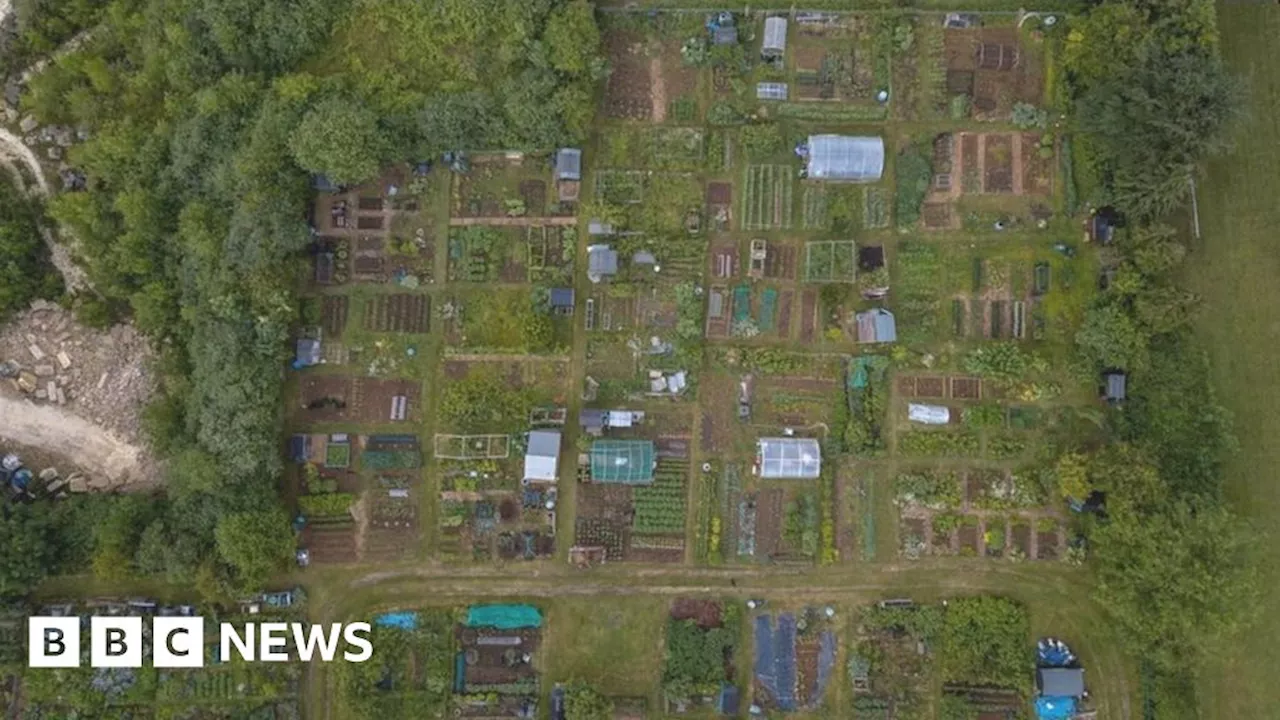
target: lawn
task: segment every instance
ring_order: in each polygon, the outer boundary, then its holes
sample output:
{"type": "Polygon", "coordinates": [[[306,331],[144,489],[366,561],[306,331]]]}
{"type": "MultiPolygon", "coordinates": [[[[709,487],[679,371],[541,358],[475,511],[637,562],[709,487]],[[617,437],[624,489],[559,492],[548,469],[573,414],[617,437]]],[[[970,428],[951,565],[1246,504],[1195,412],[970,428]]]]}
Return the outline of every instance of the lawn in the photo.
{"type": "Polygon", "coordinates": [[[657,690],[662,663],[663,645],[669,603],[661,597],[564,598],[551,605],[547,615],[546,676],[548,682],[587,681],[606,694],[617,696],[650,697],[657,690]]]}
{"type": "MultiPolygon", "coordinates": [[[[1240,448],[1225,467],[1228,490],[1237,507],[1264,528],[1280,521],[1280,487],[1273,472],[1280,458],[1274,439],[1280,428],[1280,367],[1272,358],[1280,336],[1280,296],[1276,292],[1275,232],[1280,220],[1280,62],[1275,53],[1275,38],[1280,37],[1280,8],[1274,4],[1219,4],[1219,16],[1224,54],[1231,69],[1243,75],[1251,93],[1249,114],[1236,130],[1236,150],[1209,163],[1198,196],[1203,239],[1190,258],[1187,283],[1205,298],[1197,332],[1210,357],[1218,400],[1233,413],[1240,448]]],[[[1280,596],[1272,591],[1280,580],[1280,546],[1268,541],[1263,571],[1264,604],[1259,625],[1231,648],[1223,662],[1205,668],[1202,709],[1207,718],[1280,718],[1280,688],[1268,670],[1280,662],[1280,596]]]]}

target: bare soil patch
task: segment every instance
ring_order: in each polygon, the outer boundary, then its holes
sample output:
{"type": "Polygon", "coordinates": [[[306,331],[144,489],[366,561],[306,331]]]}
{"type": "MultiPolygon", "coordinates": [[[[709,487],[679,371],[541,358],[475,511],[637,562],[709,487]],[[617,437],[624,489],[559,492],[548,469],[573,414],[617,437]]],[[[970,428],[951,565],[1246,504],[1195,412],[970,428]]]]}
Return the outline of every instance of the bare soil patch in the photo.
{"type": "Polygon", "coordinates": [[[606,116],[615,119],[648,120],[653,116],[653,104],[651,96],[652,74],[649,61],[645,54],[645,45],[643,37],[636,33],[626,32],[611,32],[606,34],[605,43],[611,72],[605,88],[604,100],[606,116]]]}
{"type": "Polygon", "coordinates": [[[406,422],[417,422],[421,420],[421,384],[416,380],[398,379],[355,378],[352,389],[351,415],[360,422],[373,423],[406,422]],[[397,397],[405,397],[404,418],[392,418],[393,400],[397,397]]]}
{"type": "Polygon", "coordinates": [[[320,375],[312,374],[304,378],[301,384],[300,401],[300,411],[302,419],[315,423],[347,420],[352,381],[350,377],[339,375],[320,375]]]}
{"type": "Polygon", "coordinates": [[[979,378],[965,377],[950,377],[951,395],[953,398],[964,399],[976,399],[980,398],[981,390],[981,382],[979,378]]]}
{"type": "Polygon", "coordinates": [[[364,328],[369,331],[384,332],[422,333],[430,331],[430,297],[424,294],[377,295],[365,305],[364,320],[364,328]]]}
{"type": "Polygon", "coordinates": [[[776,325],[777,334],[781,337],[786,338],[790,338],[790,332],[792,309],[794,296],[794,292],[790,290],[783,290],[779,296],[777,327],[776,325]]]}
{"type": "Polygon", "coordinates": [[[1013,155],[1013,140],[1011,135],[1005,134],[989,134],[985,136],[983,190],[987,193],[1009,193],[1014,191],[1013,155]]]}
{"type": "Polygon", "coordinates": [[[916,396],[926,398],[941,398],[945,397],[945,385],[944,378],[940,377],[916,377],[916,396]]]}
{"type": "Polygon", "coordinates": [[[720,603],[715,601],[687,598],[678,598],[672,605],[670,616],[676,620],[683,620],[690,619],[695,621],[699,627],[707,629],[718,627],[722,624],[722,609],[720,603]]]}
{"type": "Polygon", "coordinates": [[[817,292],[812,290],[804,290],[801,296],[801,314],[800,339],[804,342],[810,342],[815,338],[817,323],[817,292]]]}
{"type": "Polygon", "coordinates": [[[340,336],[345,329],[349,310],[349,298],[344,295],[325,296],[322,302],[322,328],[326,336],[340,336]]]}
{"type": "Polygon", "coordinates": [[[778,554],[782,545],[782,528],[785,497],[781,489],[766,489],[757,494],[756,535],[756,558],[770,558],[778,554]]]}
{"type": "Polygon", "coordinates": [[[796,278],[798,250],[795,246],[788,245],[770,244],[767,248],[764,271],[764,276],[769,279],[781,279],[792,280],[796,278]]]}

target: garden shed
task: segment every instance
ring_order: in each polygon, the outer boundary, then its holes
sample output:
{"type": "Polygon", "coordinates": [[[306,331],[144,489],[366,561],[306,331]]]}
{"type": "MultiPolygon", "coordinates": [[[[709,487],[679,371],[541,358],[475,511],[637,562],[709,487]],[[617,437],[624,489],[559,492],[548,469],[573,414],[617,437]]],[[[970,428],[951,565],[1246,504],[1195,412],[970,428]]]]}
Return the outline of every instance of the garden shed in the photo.
{"type": "Polygon", "coordinates": [[[1084,668],[1069,668],[1053,667],[1038,669],[1036,675],[1037,690],[1042,697],[1078,698],[1084,694],[1084,668]]]}
{"type": "Polygon", "coordinates": [[[571,312],[575,305],[575,296],[573,288],[562,287],[560,288],[551,288],[549,295],[549,304],[553,311],[558,311],[562,313],[567,314],[571,312]]]}
{"type": "Polygon", "coordinates": [[[1127,383],[1127,377],[1125,373],[1118,371],[1107,372],[1103,374],[1104,384],[1104,395],[1107,401],[1111,403],[1118,403],[1122,402],[1126,399],[1127,383]]]}
{"type": "Polygon", "coordinates": [[[554,161],[557,196],[560,202],[576,202],[580,195],[582,155],[582,150],[575,148],[562,148],[556,152],[554,161]]]}
{"type": "Polygon", "coordinates": [[[591,477],[594,482],[603,483],[633,485],[649,484],[653,482],[656,456],[654,442],[645,440],[596,440],[590,449],[590,465],[591,477]]]}
{"type": "Polygon", "coordinates": [[[807,174],[809,178],[818,180],[856,182],[873,182],[882,179],[885,155],[883,139],[879,137],[849,136],[827,134],[809,136],[807,146],[807,174]]]}
{"type": "Polygon", "coordinates": [[[880,343],[896,341],[896,323],[893,314],[887,310],[880,307],[869,311],[856,314],[857,338],[858,343],[880,343]]]}
{"type": "Polygon", "coordinates": [[[787,34],[787,20],[782,17],[769,17],[765,19],[761,56],[767,60],[779,59],[785,54],[787,34]]]}
{"type": "Polygon", "coordinates": [[[1113,242],[1115,229],[1120,225],[1120,217],[1113,207],[1107,206],[1095,211],[1090,217],[1088,227],[1090,236],[1093,241],[1103,245],[1108,245],[1113,242]]]}
{"type": "Polygon", "coordinates": [[[811,479],[819,477],[821,470],[821,452],[818,440],[811,438],[780,437],[782,438],[759,438],[757,446],[757,461],[760,477],[774,479],[811,479]]]}
{"type": "Polygon", "coordinates": [[[321,343],[319,339],[304,338],[297,340],[295,358],[293,365],[294,369],[299,369],[316,365],[321,363],[321,343]]]}
{"type": "Polygon", "coordinates": [[[561,443],[561,433],[554,431],[538,430],[529,433],[524,465],[524,480],[532,482],[556,482],[558,475],[558,461],[561,443]]]}
{"type": "Polygon", "coordinates": [[[577,181],[581,180],[581,172],[582,150],[575,148],[562,148],[555,153],[555,177],[557,181],[568,180],[577,181]]]}
{"type": "Polygon", "coordinates": [[[738,43],[738,34],[734,17],[732,13],[727,11],[722,11],[712,15],[708,20],[707,25],[713,44],[718,45],[732,45],[738,43]]]}
{"type": "Polygon", "coordinates": [[[618,273],[618,257],[617,252],[607,245],[593,245],[588,248],[588,277],[593,283],[598,283],[605,277],[612,277],[618,273]]]}

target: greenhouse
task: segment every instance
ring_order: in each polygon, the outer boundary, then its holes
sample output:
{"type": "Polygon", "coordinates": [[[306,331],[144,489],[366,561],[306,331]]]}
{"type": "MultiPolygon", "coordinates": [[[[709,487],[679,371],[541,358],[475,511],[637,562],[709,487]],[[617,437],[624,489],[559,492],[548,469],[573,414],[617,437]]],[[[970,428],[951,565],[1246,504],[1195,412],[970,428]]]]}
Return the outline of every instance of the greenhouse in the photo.
{"type": "Polygon", "coordinates": [[[761,478],[790,479],[810,479],[819,477],[821,469],[821,451],[817,439],[808,438],[781,437],[783,438],[762,438],[758,441],[757,462],[761,478]]]}
{"type": "Polygon", "coordinates": [[[864,137],[833,135],[816,135],[808,137],[807,148],[807,173],[809,178],[820,180],[858,182],[877,182],[882,176],[885,152],[883,139],[878,137],[864,137]]]}

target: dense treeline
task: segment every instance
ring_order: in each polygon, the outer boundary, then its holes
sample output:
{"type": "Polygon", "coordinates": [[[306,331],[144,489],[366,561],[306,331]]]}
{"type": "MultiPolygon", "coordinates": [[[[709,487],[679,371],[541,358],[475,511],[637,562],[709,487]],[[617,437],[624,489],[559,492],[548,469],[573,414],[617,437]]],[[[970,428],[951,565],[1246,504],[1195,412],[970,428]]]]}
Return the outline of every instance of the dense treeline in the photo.
{"type": "Polygon", "coordinates": [[[69,160],[88,175],[88,190],[55,196],[47,212],[77,236],[84,265],[104,301],[81,297],[81,302],[124,308],[161,351],[162,392],[146,415],[147,430],[170,464],[162,510],[133,518],[132,531],[96,539],[92,564],[102,574],[161,573],[176,582],[199,581],[206,590],[257,585],[292,555],[292,533],[279,503],[281,388],[287,339],[298,314],[295,281],[308,242],[309,173],[323,173],[344,184],[370,179],[386,162],[425,159],[447,149],[544,148],[580,139],[592,115],[594,82],[603,70],[593,6],[585,0],[305,0],[265,3],[258,0],[115,0],[106,5],[88,43],[60,57],[30,82],[23,104],[43,122],[69,123],[90,130],[90,140],[72,150],[69,160]]]}
{"type": "Polygon", "coordinates": [[[1067,63],[1079,140],[1100,193],[1095,201],[1112,203],[1129,218],[1129,228],[1118,236],[1119,259],[1108,287],[1089,311],[1076,340],[1082,356],[1095,369],[1119,369],[1129,373],[1129,398],[1123,410],[1112,413],[1113,442],[1087,460],[1088,488],[1105,492],[1105,513],[1086,527],[1099,598],[1122,628],[1121,641],[1144,663],[1147,697],[1158,718],[1196,717],[1198,710],[1194,679],[1200,664],[1249,619],[1257,593],[1250,529],[1223,504],[1222,462],[1234,443],[1227,414],[1215,401],[1203,352],[1195,347],[1189,328],[1199,298],[1174,283],[1187,249],[1177,232],[1159,221],[1185,203],[1196,164],[1224,144],[1226,131],[1239,105],[1238,83],[1226,73],[1218,54],[1214,7],[1208,0],[1124,0],[1099,4],[1072,30],[1067,43],[1067,63]]]}
{"type": "Polygon", "coordinates": [[[58,297],[62,289],[62,281],[50,265],[48,249],[40,236],[41,209],[38,203],[27,197],[7,178],[0,176],[0,321],[10,314],[26,307],[33,299],[58,297]]]}

